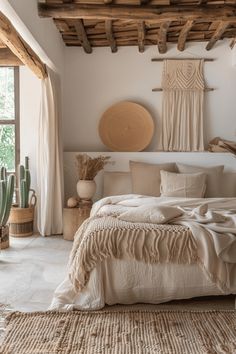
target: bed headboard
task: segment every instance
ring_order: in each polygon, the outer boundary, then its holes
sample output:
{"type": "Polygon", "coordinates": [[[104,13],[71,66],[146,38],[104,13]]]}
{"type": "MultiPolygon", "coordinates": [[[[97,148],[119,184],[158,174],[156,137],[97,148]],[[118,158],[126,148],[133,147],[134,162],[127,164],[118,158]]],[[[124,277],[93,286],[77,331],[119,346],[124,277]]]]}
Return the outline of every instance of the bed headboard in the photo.
{"type": "MultiPolygon", "coordinates": [[[[228,187],[228,177],[232,182],[232,172],[236,173],[236,159],[231,153],[190,152],[183,153],[175,152],[85,152],[92,157],[95,157],[100,155],[111,156],[111,163],[106,166],[105,170],[110,171],[129,171],[129,160],[152,163],[162,163],[171,162],[182,163],[192,165],[206,166],[223,165],[225,166],[225,176],[223,182],[226,188],[226,195],[227,193],[227,188],[232,188],[232,185],[228,187]]],[[[76,195],[76,184],[78,180],[78,177],[76,169],[76,161],[75,156],[80,152],[64,152],[64,172],[65,194],[65,201],[71,196],[76,195]]],[[[94,199],[96,200],[101,198],[103,191],[103,170],[96,176],[97,189],[96,194],[94,199]]],[[[236,178],[235,180],[235,197],[236,195],[236,178]]]]}

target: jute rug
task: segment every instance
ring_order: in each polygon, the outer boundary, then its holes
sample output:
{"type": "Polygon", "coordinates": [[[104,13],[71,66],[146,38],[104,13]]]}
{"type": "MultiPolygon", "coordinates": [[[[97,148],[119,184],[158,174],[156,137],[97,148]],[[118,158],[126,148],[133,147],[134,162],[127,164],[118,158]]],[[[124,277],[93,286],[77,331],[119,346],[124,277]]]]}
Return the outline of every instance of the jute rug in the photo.
{"type": "Polygon", "coordinates": [[[106,310],[97,312],[73,312],[61,313],[55,312],[27,313],[13,313],[8,316],[6,333],[0,352],[2,354],[56,354],[99,353],[140,354],[144,353],[185,354],[230,354],[236,353],[236,311],[208,311],[201,312],[191,311],[111,311],[106,310]]]}

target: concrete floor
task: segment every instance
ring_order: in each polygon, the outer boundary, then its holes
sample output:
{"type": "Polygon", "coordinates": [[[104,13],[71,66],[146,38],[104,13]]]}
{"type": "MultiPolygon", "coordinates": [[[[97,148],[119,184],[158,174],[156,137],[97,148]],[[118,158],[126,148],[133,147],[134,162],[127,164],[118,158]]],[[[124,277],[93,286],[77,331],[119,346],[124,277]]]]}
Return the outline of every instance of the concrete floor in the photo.
{"type": "Polygon", "coordinates": [[[63,240],[63,238],[58,236],[44,238],[39,236],[24,238],[10,238],[10,248],[6,250],[2,250],[0,254],[0,304],[8,305],[12,309],[20,311],[39,311],[47,309],[51,301],[55,289],[62,280],[66,273],[66,268],[70,250],[72,246],[72,242],[63,240]]]}
{"type": "MultiPolygon", "coordinates": [[[[44,238],[39,236],[25,238],[11,238],[10,242],[11,244],[9,249],[1,251],[0,256],[0,305],[3,304],[12,310],[22,311],[26,312],[33,311],[43,311],[48,309],[55,289],[63,279],[66,273],[68,258],[72,246],[72,242],[63,240],[63,238],[58,236],[44,238]]],[[[234,309],[234,295],[227,297],[221,297],[203,298],[180,301],[172,301],[171,303],[156,305],[133,305],[137,308],[149,307],[155,309],[187,309],[234,309]]],[[[113,306],[114,310],[123,308],[123,306],[113,306]]]]}

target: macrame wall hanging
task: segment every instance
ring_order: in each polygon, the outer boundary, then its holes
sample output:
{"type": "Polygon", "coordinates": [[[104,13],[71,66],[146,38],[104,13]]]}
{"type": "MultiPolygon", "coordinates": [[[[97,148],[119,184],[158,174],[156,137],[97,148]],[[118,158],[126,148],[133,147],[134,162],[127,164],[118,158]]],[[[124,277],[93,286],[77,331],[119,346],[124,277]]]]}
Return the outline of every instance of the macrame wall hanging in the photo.
{"type": "Polygon", "coordinates": [[[203,111],[204,93],[205,87],[203,71],[204,59],[186,59],[184,60],[172,59],[170,60],[164,60],[164,65],[162,79],[163,100],[162,105],[162,130],[161,139],[159,143],[158,149],[166,151],[204,151],[203,122],[203,111]]]}

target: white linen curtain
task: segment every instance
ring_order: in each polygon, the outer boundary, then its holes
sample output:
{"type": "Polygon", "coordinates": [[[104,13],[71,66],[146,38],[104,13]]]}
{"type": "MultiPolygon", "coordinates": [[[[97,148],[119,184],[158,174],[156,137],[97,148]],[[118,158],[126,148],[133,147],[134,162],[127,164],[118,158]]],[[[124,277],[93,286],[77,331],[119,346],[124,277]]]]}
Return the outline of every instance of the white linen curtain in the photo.
{"type": "Polygon", "coordinates": [[[37,180],[38,198],[37,217],[38,229],[41,235],[45,236],[49,235],[62,234],[62,210],[63,206],[62,159],[62,150],[60,144],[59,128],[60,122],[60,83],[57,74],[48,68],[47,67],[48,77],[42,81],[41,94],[41,102],[39,122],[37,161],[37,180]]]}
{"type": "Polygon", "coordinates": [[[162,131],[160,143],[158,149],[166,151],[204,151],[203,124],[203,109],[204,91],[203,60],[165,60],[164,65],[162,81],[163,94],[162,113],[162,131]]]}

